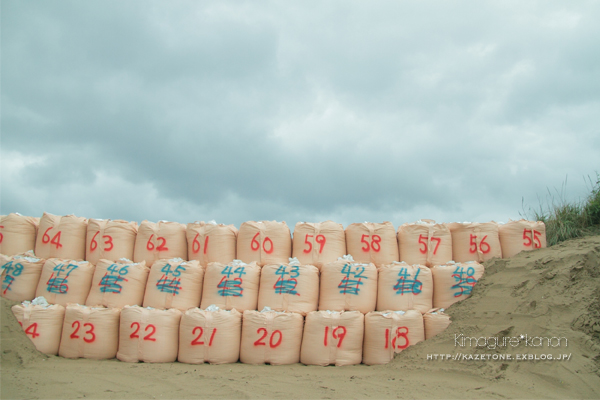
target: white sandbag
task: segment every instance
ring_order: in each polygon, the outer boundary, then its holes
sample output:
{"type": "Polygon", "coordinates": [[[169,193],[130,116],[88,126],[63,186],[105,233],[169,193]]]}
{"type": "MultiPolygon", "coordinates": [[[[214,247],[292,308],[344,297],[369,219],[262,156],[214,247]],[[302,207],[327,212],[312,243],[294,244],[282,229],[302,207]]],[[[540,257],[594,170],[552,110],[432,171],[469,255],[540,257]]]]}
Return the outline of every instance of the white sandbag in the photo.
{"type": "Polygon", "coordinates": [[[95,267],[91,288],[85,304],[88,306],[104,306],[110,308],[121,308],[127,305],[137,305],[142,306],[148,278],[150,270],[143,261],[139,263],[134,263],[129,260],[122,259],[114,262],[106,259],[101,259],[95,267]]]}
{"type": "Polygon", "coordinates": [[[304,329],[300,360],[302,364],[324,366],[332,364],[338,366],[360,364],[362,360],[362,351],[364,331],[364,315],[357,311],[338,312],[328,311],[315,311],[307,314],[304,329]]]}
{"type": "Polygon", "coordinates": [[[204,274],[204,269],[197,260],[187,261],[180,259],[170,259],[168,260],[159,260],[152,265],[148,279],[145,292],[143,306],[163,309],[168,308],[175,308],[184,311],[190,308],[199,307],[202,295],[202,290],[204,274]]]}
{"type": "Polygon", "coordinates": [[[301,265],[297,259],[291,258],[289,264],[273,264],[265,265],[261,271],[260,286],[258,300],[258,309],[261,310],[267,307],[275,311],[295,312],[305,316],[308,312],[317,310],[319,298],[319,271],[317,267],[312,265],[301,265]]]}
{"type": "Polygon", "coordinates": [[[154,263],[160,259],[171,259],[176,258],[187,259],[187,251],[186,226],[176,222],[160,221],[156,223],[145,220],[139,226],[135,241],[134,250],[133,261],[138,262],[145,261],[147,266],[151,267],[154,263]]]}
{"type": "Polygon", "coordinates": [[[37,287],[45,260],[25,255],[21,255],[7,256],[0,253],[0,265],[2,272],[1,276],[2,284],[2,289],[1,296],[14,301],[30,301],[34,299],[37,287]]]}
{"type": "Polygon", "coordinates": [[[108,220],[88,219],[86,243],[86,260],[95,265],[102,259],[114,261],[124,258],[132,260],[138,227],[137,222],[130,222],[122,220],[108,220]]]}
{"type": "Polygon", "coordinates": [[[292,254],[292,240],[289,228],[285,222],[269,221],[249,221],[243,223],[240,227],[237,243],[237,258],[244,262],[248,263],[256,261],[259,266],[270,264],[286,263],[292,254]]]}
{"type": "Polygon", "coordinates": [[[387,363],[393,359],[395,354],[425,339],[424,323],[422,314],[416,310],[411,310],[407,311],[384,311],[372,312],[365,315],[365,332],[363,352],[363,363],[368,365],[383,364],[387,363]]]}
{"type": "Polygon", "coordinates": [[[201,308],[206,309],[208,306],[213,305],[226,310],[235,309],[241,312],[248,310],[256,310],[258,300],[261,269],[255,261],[248,264],[244,263],[239,260],[235,260],[229,264],[211,263],[207,266],[204,279],[203,292],[201,303],[201,308]]]}
{"type": "Polygon", "coordinates": [[[76,217],[75,215],[57,216],[45,212],[40,220],[38,233],[35,246],[35,256],[45,259],[54,258],[69,259],[79,261],[85,260],[85,249],[87,225],[87,219],[82,217],[76,217]]]}
{"type": "Polygon", "coordinates": [[[188,254],[188,260],[198,260],[201,265],[205,267],[211,262],[218,262],[226,264],[236,259],[236,250],[238,230],[234,225],[228,225],[212,223],[207,223],[203,222],[188,223],[186,231],[188,254]]]}
{"type": "Polygon", "coordinates": [[[0,218],[0,254],[11,256],[26,252],[35,248],[36,235],[40,219],[21,215],[17,213],[11,213],[0,218]]]}
{"type": "Polygon", "coordinates": [[[89,307],[76,304],[70,304],[66,307],[59,352],[59,356],[67,358],[110,359],[115,357],[117,352],[119,339],[119,331],[120,309],[116,308],[93,307],[89,307]]]}
{"type": "Polygon", "coordinates": [[[69,303],[73,303],[84,304],[90,291],[95,267],[87,261],[77,261],[65,259],[52,258],[45,261],[36,291],[36,297],[44,296],[50,304],[60,304],[65,306],[69,303]]]}
{"type": "Polygon", "coordinates": [[[335,261],[347,253],[346,248],[345,232],[342,225],[331,221],[324,221],[326,222],[314,223],[300,222],[296,224],[293,236],[293,257],[297,258],[302,265],[313,265],[320,269],[324,264],[335,261]]]}
{"type": "Polygon", "coordinates": [[[303,317],[297,313],[283,313],[266,309],[260,312],[252,310],[244,311],[243,316],[242,335],[240,349],[240,362],[250,364],[264,364],[279,365],[299,363],[303,331],[303,317]]]}
{"type": "Polygon", "coordinates": [[[434,283],[433,304],[433,308],[448,308],[449,306],[470,296],[473,289],[477,282],[484,275],[484,266],[476,262],[473,261],[464,263],[457,263],[451,262],[443,265],[435,266],[431,269],[433,276],[434,283]]]}
{"type": "Polygon", "coordinates": [[[176,361],[178,355],[179,333],[179,326],[182,313],[176,309],[161,310],[136,306],[125,306],[121,312],[119,338],[119,346],[116,358],[125,362],[136,362],[140,361],[154,363],[172,362],[176,361]]]}
{"type": "Polygon", "coordinates": [[[502,258],[502,252],[499,237],[499,228],[497,223],[492,221],[487,223],[453,223],[447,224],[452,234],[453,260],[456,262],[463,262],[472,261],[483,262],[495,257],[502,258]]]}
{"type": "Polygon", "coordinates": [[[398,228],[397,236],[399,249],[400,260],[405,262],[411,265],[415,264],[424,265],[430,267],[437,265],[446,263],[452,260],[452,236],[447,224],[437,224],[433,221],[429,220],[422,220],[415,223],[405,223],[398,228]]]}
{"type": "Polygon", "coordinates": [[[340,260],[324,265],[321,271],[320,293],[318,310],[350,311],[357,310],[364,314],[375,310],[377,299],[377,268],[373,263],[365,264],[352,262],[352,256],[344,256],[340,260]]]}
{"type": "Polygon", "coordinates": [[[65,307],[61,305],[50,305],[43,297],[30,302],[28,301],[12,306],[11,310],[27,335],[31,339],[37,350],[45,354],[54,355],[58,354],[65,311],[65,307]]]}
{"type": "Polygon", "coordinates": [[[204,310],[197,308],[188,309],[182,316],[180,324],[178,361],[183,363],[194,364],[208,363],[213,364],[234,363],[238,361],[240,350],[242,319],[242,314],[236,310],[222,310],[215,306],[211,306],[204,310]]]}
{"type": "Polygon", "coordinates": [[[443,332],[450,325],[451,321],[450,316],[444,313],[444,309],[440,309],[436,308],[431,310],[423,315],[424,324],[425,332],[425,339],[429,339],[443,332]]]}
{"type": "Polygon", "coordinates": [[[394,261],[399,261],[398,244],[396,234],[394,227],[391,222],[375,223],[364,222],[366,223],[355,223],[348,226],[345,231],[346,235],[346,246],[348,254],[353,256],[354,260],[361,263],[372,263],[378,266],[392,263],[394,261]]]}
{"type": "Polygon", "coordinates": [[[522,251],[528,251],[546,247],[546,230],[544,222],[540,221],[529,221],[523,219],[516,221],[510,221],[504,224],[499,224],[499,237],[501,245],[503,258],[507,258],[512,257],[522,251]]]}
{"type": "Polygon", "coordinates": [[[433,293],[434,285],[431,270],[425,266],[417,265],[409,265],[405,262],[395,263],[382,266],[378,271],[377,311],[383,311],[387,310],[400,311],[417,310],[422,313],[429,311],[433,306],[433,293]]]}

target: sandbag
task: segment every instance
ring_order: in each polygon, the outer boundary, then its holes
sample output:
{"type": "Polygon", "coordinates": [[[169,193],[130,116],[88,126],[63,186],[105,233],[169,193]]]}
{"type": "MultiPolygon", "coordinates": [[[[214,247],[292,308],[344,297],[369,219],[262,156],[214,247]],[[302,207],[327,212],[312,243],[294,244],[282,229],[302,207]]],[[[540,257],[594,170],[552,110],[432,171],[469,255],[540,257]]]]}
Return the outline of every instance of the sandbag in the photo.
{"type": "Polygon", "coordinates": [[[419,311],[415,310],[407,311],[385,311],[371,312],[365,315],[365,327],[363,353],[363,363],[368,365],[383,364],[390,362],[394,358],[394,354],[398,353],[410,346],[419,342],[425,340],[425,335],[423,317],[419,311]]]}
{"type": "Polygon", "coordinates": [[[187,261],[180,259],[171,259],[169,260],[158,260],[151,268],[146,287],[144,298],[143,306],[163,309],[170,308],[175,308],[184,311],[190,308],[199,307],[202,295],[202,289],[204,274],[204,269],[197,260],[187,261]]]}
{"type": "Polygon", "coordinates": [[[440,309],[436,308],[431,310],[423,315],[424,324],[425,332],[425,339],[429,339],[441,333],[450,325],[451,321],[450,316],[444,313],[444,309],[440,309]]]}
{"type": "Polygon", "coordinates": [[[204,279],[203,292],[201,303],[201,308],[206,309],[208,306],[213,305],[226,310],[235,309],[241,312],[248,310],[256,310],[258,300],[261,269],[255,261],[248,264],[244,263],[239,260],[235,260],[229,264],[211,263],[207,266],[204,279]]]}
{"type": "Polygon", "coordinates": [[[236,310],[222,310],[215,306],[210,306],[205,310],[194,308],[188,309],[182,316],[180,323],[178,361],[183,363],[194,364],[208,363],[213,364],[234,363],[238,361],[240,350],[242,319],[242,314],[236,310]]]}
{"type": "Polygon", "coordinates": [[[27,335],[31,339],[37,350],[45,354],[54,355],[58,354],[62,330],[65,311],[65,307],[57,304],[53,305],[49,304],[43,297],[34,299],[31,303],[28,301],[12,306],[11,310],[27,335]]]}
{"type": "Polygon", "coordinates": [[[303,317],[297,313],[283,313],[266,309],[260,312],[253,310],[246,310],[243,314],[243,320],[240,350],[240,362],[248,364],[262,364],[281,365],[298,363],[300,359],[300,353],[303,331],[303,317]]]}
{"type": "Polygon", "coordinates": [[[133,259],[134,248],[138,227],[137,222],[130,222],[122,220],[111,220],[89,219],[88,222],[86,240],[86,260],[95,265],[102,259],[116,261],[122,258],[133,259]]]}
{"type": "Polygon", "coordinates": [[[354,262],[351,256],[344,256],[340,260],[324,265],[321,271],[320,293],[318,310],[351,311],[356,310],[365,314],[376,309],[377,297],[377,267],[372,263],[366,264],[354,262]]]}
{"type": "Polygon", "coordinates": [[[346,248],[345,232],[342,225],[331,221],[324,221],[326,222],[314,223],[300,222],[296,224],[293,236],[293,257],[297,258],[302,265],[313,265],[320,269],[324,264],[335,261],[347,253],[346,248]]]}
{"type": "Polygon", "coordinates": [[[452,235],[453,261],[460,262],[474,261],[483,262],[495,257],[502,258],[502,252],[499,237],[499,230],[497,222],[479,223],[474,223],[467,222],[463,223],[453,223],[447,224],[450,230],[452,235]]]}
{"type": "Polygon", "coordinates": [[[39,223],[39,219],[21,215],[17,213],[11,213],[0,218],[0,253],[9,256],[20,254],[35,248],[36,235],[39,223]]]}
{"type": "Polygon", "coordinates": [[[75,215],[57,216],[45,212],[40,220],[38,233],[35,246],[35,255],[40,258],[46,259],[55,258],[67,259],[81,261],[85,259],[85,251],[87,224],[87,219],[82,217],[76,217],[75,215]]]}
{"type": "Polygon", "coordinates": [[[267,264],[273,264],[286,263],[292,254],[292,240],[290,231],[285,222],[269,221],[251,221],[242,223],[239,231],[237,243],[237,258],[244,262],[249,263],[255,261],[261,267],[267,264]]]}
{"type": "Polygon", "coordinates": [[[142,306],[148,278],[150,270],[143,261],[139,263],[134,263],[130,260],[122,259],[114,262],[106,259],[101,259],[95,267],[91,288],[85,304],[88,306],[104,306],[110,308],[121,308],[127,305],[137,305],[142,306]]]}
{"type": "Polygon", "coordinates": [[[36,291],[36,297],[44,296],[50,304],[60,304],[65,306],[69,303],[73,303],[84,304],[90,291],[95,267],[87,261],[78,261],[63,259],[53,258],[45,261],[36,291]]]}
{"type": "Polygon", "coordinates": [[[400,311],[417,310],[422,313],[429,311],[433,306],[433,290],[434,288],[432,274],[430,269],[424,266],[418,265],[409,265],[405,262],[395,263],[382,266],[378,271],[377,311],[383,311],[387,310],[400,311]]]}
{"type": "Polygon", "coordinates": [[[58,356],[69,358],[110,359],[115,357],[118,349],[119,333],[120,309],[116,308],[93,307],[89,307],[76,304],[69,304],[66,308],[58,356]]]}
{"type": "Polygon", "coordinates": [[[147,266],[150,267],[159,259],[169,259],[176,258],[187,259],[187,249],[186,226],[177,222],[161,221],[155,223],[145,220],[139,226],[135,242],[133,260],[137,262],[145,261],[147,266]]]}
{"type": "Polygon", "coordinates": [[[2,283],[2,289],[1,296],[14,301],[30,301],[34,299],[40,277],[45,260],[25,255],[20,255],[8,256],[0,254],[0,264],[2,271],[1,277],[2,283]]]}
{"type": "Polygon", "coordinates": [[[304,329],[300,358],[301,363],[308,365],[317,365],[324,366],[333,364],[337,366],[360,364],[362,360],[362,353],[364,330],[364,315],[357,311],[336,312],[330,311],[315,311],[307,314],[304,329]]]}
{"type": "Polygon", "coordinates": [[[346,246],[348,254],[353,256],[354,260],[361,263],[372,263],[378,266],[392,263],[394,261],[399,261],[398,244],[394,227],[391,222],[375,223],[364,222],[366,223],[355,223],[348,226],[345,231],[346,235],[346,246]]]}
{"type": "Polygon", "coordinates": [[[452,260],[452,236],[447,224],[437,224],[433,221],[429,220],[422,220],[414,223],[406,223],[400,226],[397,233],[400,260],[412,265],[415,264],[424,265],[429,267],[446,263],[452,260]]]}
{"type": "Polygon", "coordinates": [[[203,222],[188,223],[186,231],[188,254],[188,260],[198,260],[201,265],[205,267],[211,262],[218,262],[226,264],[236,259],[236,250],[238,230],[232,225],[217,224],[211,221],[207,223],[203,222]]]}
{"type": "Polygon", "coordinates": [[[161,310],[136,306],[125,306],[121,311],[119,335],[119,345],[116,358],[125,362],[136,362],[140,361],[154,363],[172,362],[176,361],[178,355],[179,327],[182,312],[176,309],[161,310]]]}
{"type": "Polygon", "coordinates": [[[308,312],[317,310],[319,297],[319,271],[317,267],[312,265],[301,265],[297,259],[291,258],[289,264],[272,264],[266,265],[261,269],[260,286],[258,300],[258,309],[261,310],[266,307],[278,311],[295,312],[305,316],[308,312]]]}
{"type": "Polygon", "coordinates": [[[499,224],[499,237],[502,250],[502,254],[503,258],[507,258],[512,257],[522,251],[527,251],[546,247],[546,230],[544,222],[540,221],[529,221],[522,219],[517,221],[510,221],[504,224],[499,224]]]}
{"type": "Polygon", "coordinates": [[[478,280],[484,275],[484,266],[476,262],[472,261],[464,263],[457,263],[451,262],[443,265],[435,266],[431,269],[434,281],[433,304],[433,308],[448,308],[449,306],[470,296],[473,289],[478,280]]]}

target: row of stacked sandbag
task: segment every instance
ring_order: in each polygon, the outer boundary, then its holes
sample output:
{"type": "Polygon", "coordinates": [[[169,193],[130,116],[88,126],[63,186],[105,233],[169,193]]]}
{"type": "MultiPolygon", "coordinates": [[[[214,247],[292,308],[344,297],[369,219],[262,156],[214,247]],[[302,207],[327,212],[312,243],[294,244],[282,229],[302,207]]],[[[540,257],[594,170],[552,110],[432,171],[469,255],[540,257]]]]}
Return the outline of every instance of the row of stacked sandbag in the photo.
{"type": "Polygon", "coordinates": [[[235,308],[240,311],[268,308],[278,311],[298,312],[304,315],[311,311],[322,310],[370,312],[388,310],[405,311],[414,309],[424,313],[433,308],[445,308],[469,296],[478,279],[483,275],[484,267],[477,262],[457,263],[452,262],[430,268],[398,261],[378,268],[373,264],[357,263],[348,255],[334,262],[325,264],[320,270],[312,265],[303,265],[295,258],[284,264],[269,264],[261,268],[254,262],[247,264],[237,260],[227,264],[211,263],[205,268],[197,260],[187,261],[180,259],[158,260],[150,269],[142,262],[100,260],[96,266],[87,261],[64,260],[53,258],[46,260],[35,258],[26,254],[9,257],[0,254],[2,269],[2,296],[18,302],[43,296],[52,304],[78,303],[91,306],[122,307],[126,305],[137,305],[164,309],[175,308],[182,311],[196,307],[204,308],[212,304],[225,309],[235,308]]]}
{"type": "Polygon", "coordinates": [[[394,311],[372,312],[365,315],[356,311],[337,312],[329,311],[308,312],[305,319],[301,314],[268,310],[250,311],[224,310],[212,305],[204,310],[197,308],[189,309],[184,313],[175,309],[162,310],[128,305],[122,309],[116,308],[90,307],[73,304],[67,306],[49,305],[42,297],[33,301],[13,306],[13,313],[39,351],[68,358],[117,359],[127,362],[179,362],[197,364],[206,362],[214,364],[241,362],[252,364],[291,364],[300,362],[309,365],[322,365],[383,364],[388,362],[399,352],[444,330],[450,323],[449,317],[440,310],[433,310],[423,315],[417,311],[394,311]]]}
{"type": "Polygon", "coordinates": [[[297,223],[292,237],[285,222],[266,221],[242,223],[239,231],[232,225],[198,222],[185,225],[179,223],[162,221],[158,223],[143,221],[139,227],[134,221],[88,219],[71,215],[60,217],[45,213],[39,220],[14,214],[2,217],[0,224],[0,254],[12,255],[35,249],[35,254],[42,258],[58,258],[89,261],[95,264],[101,259],[115,260],[126,258],[138,262],[145,261],[149,267],[158,259],[179,258],[198,261],[205,266],[212,262],[226,263],[238,259],[248,263],[256,260],[259,266],[286,262],[289,257],[296,257],[303,263],[320,267],[325,263],[334,261],[345,254],[352,254],[357,261],[379,266],[398,261],[429,266],[443,264],[453,260],[457,262],[475,261],[482,262],[494,257],[510,257],[523,250],[530,250],[546,246],[544,222],[512,221],[506,224],[488,223],[460,223],[440,224],[427,220],[400,226],[396,232],[391,222],[350,224],[345,230],[342,225],[329,221],[318,223],[297,223]]]}

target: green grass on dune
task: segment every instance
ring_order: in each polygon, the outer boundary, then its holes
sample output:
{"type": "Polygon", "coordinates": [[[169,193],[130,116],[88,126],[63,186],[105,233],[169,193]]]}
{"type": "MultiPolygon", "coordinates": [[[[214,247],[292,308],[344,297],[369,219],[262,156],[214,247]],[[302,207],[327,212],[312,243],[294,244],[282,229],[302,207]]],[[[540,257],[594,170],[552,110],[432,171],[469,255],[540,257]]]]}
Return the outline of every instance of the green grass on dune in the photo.
{"type": "Polygon", "coordinates": [[[590,177],[591,189],[589,195],[585,200],[574,202],[568,202],[565,200],[566,180],[560,191],[556,191],[556,197],[548,190],[548,200],[545,206],[540,202],[539,210],[531,209],[524,214],[527,218],[544,222],[546,226],[546,231],[547,245],[551,246],[563,241],[591,234],[600,234],[600,175],[596,173],[595,183],[590,177]]]}

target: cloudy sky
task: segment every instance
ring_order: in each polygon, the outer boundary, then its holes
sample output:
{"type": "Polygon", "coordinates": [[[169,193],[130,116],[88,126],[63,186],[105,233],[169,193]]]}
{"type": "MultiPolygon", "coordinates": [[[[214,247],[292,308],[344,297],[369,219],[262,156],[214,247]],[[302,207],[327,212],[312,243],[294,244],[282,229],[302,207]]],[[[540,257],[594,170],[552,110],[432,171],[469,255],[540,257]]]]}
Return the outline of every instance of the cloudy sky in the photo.
{"type": "Polygon", "coordinates": [[[40,216],[44,211],[59,215],[73,214],[90,218],[190,222],[202,219],[237,225],[250,220],[285,220],[292,229],[297,221],[317,222],[330,219],[340,223],[391,221],[396,226],[423,218],[445,221],[505,221],[546,200],[549,190],[556,198],[566,181],[565,198],[572,200],[585,198],[600,166],[600,1],[588,1],[221,1],[1,0],[1,163],[0,212],[40,216]]]}

